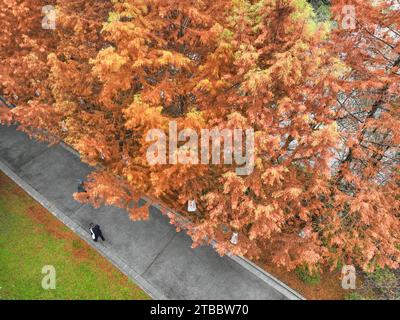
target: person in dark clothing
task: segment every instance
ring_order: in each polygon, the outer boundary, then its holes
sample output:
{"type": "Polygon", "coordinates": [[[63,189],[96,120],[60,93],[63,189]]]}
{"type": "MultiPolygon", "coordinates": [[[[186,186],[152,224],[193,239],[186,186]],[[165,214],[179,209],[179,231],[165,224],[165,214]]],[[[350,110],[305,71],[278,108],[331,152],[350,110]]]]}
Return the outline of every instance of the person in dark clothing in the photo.
{"type": "Polygon", "coordinates": [[[79,179],[78,182],[77,193],[85,194],[86,195],[86,199],[89,200],[89,196],[87,190],[86,190],[84,181],[81,179],[79,179]]]}
{"type": "Polygon", "coordinates": [[[78,182],[78,189],[77,187],[78,193],[80,193],[86,192],[86,189],[85,189],[83,180],[79,179],[78,182]]]}
{"type": "Polygon", "coordinates": [[[96,243],[99,237],[104,241],[105,241],[105,239],[103,235],[99,225],[94,225],[92,222],[90,225],[90,230],[92,238],[96,243]]]}

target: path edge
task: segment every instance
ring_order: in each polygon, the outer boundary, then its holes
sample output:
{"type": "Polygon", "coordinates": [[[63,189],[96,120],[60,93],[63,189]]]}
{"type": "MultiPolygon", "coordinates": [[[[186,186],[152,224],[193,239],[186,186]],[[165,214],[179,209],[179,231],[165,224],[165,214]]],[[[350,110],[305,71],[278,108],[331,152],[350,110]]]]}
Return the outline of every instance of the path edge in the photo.
{"type": "MultiPolygon", "coordinates": [[[[236,255],[231,254],[227,254],[226,257],[232,260],[238,264],[252,274],[261,280],[266,283],[280,293],[285,297],[290,300],[305,300],[307,299],[290,287],[277,278],[273,276],[246,258],[236,255]]],[[[184,218],[177,212],[158,203],[154,203],[154,200],[147,197],[143,197],[143,199],[150,202],[152,206],[156,208],[161,211],[164,209],[180,218],[184,218]]],[[[212,247],[214,248],[217,242],[213,239],[211,242],[212,247]]],[[[181,227],[184,228],[184,226],[181,227]]]]}

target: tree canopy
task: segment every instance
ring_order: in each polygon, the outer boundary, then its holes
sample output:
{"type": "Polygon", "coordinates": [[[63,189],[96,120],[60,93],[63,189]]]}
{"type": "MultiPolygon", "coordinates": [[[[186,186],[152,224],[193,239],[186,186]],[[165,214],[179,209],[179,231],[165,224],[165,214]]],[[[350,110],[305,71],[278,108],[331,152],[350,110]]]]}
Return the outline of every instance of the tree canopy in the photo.
{"type": "MultiPolygon", "coordinates": [[[[0,122],[19,124],[19,128],[35,138],[55,143],[63,139],[77,150],[85,162],[95,167],[86,184],[89,198],[78,194],[75,198],[94,205],[111,204],[126,209],[133,220],[148,219],[148,205],[138,208],[138,199],[146,194],[163,200],[179,211],[188,200],[196,199],[198,212],[184,214],[191,222],[189,232],[195,246],[217,238],[222,228],[239,234],[237,245],[219,236],[216,248],[220,254],[230,252],[257,258],[266,251],[274,264],[291,269],[305,264],[313,268],[351,263],[367,270],[382,267],[398,268],[400,260],[400,149],[399,97],[400,89],[400,9],[396,1],[330,0],[330,20],[318,18],[311,5],[305,0],[188,0],[56,1],[57,26],[53,31],[41,28],[43,2],[6,0],[0,10],[1,41],[0,92],[17,107],[11,110],[0,108],[0,122]],[[255,168],[249,175],[237,176],[235,164],[148,164],[146,153],[151,143],[145,137],[154,127],[167,131],[172,120],[179,129],[253,129],[255,136],[255,168]],[[344,19],[353,19],[354,27],[345,28],[344,19]],[[344,10],[353,5],[355,16],[344,10]]],[[[185,143],[180,142],[178,152],[184,152],[185,143]]],[[[176,224],[176,218],[171,214],[171,221],[176,224]]]]}

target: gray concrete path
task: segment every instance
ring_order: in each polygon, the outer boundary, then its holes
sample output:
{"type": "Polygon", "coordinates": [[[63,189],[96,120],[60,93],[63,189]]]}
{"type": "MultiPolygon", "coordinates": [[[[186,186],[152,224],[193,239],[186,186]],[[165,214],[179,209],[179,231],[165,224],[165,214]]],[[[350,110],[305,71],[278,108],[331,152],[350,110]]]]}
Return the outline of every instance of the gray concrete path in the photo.
{"type": "Polygon", "coordinates": [[[72,197],[77,187],[77,180],[86,176],[92,170],[80,161],[78,157],[60,145],[51,147],[31,140],[13,127],[0,126],[0,169],[11,177],[37,200],[142,287],[155,299],[219,299],[223,300],[238,299],[301,299],[302,297],[279,281],[241,257],[220,257],[209,245],[191,250],[191,239],[183,232],[177,233],[166,217],[162,215],[158,209],[151,207],[151,220],[144,222],[132,222],[125,211],[112,207],[103,207],[97,210],[89,206],[78,203],[72,197]],[[87,231],[88,225],[92,221],[102,226],[106,242],[93,243],[87,231]]]}

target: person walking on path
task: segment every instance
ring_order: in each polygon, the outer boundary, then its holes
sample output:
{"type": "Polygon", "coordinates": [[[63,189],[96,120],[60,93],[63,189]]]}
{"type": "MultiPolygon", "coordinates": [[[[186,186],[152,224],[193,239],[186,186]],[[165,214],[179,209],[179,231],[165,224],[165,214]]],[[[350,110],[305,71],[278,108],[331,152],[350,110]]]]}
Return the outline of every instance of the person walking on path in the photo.
{"type": "Polygon", "coordinates": [[[78,198],[75,198],[75,195],[81,194],[85,194],[86,195],[86,199],[89,200],[89,197],[87,191],[85,187],[85,182],[81,179],[79,179],[78,182],[77,190],[77,194],[74,195],[75,200],[76,199],[78,198]]]}
{"type": "Polygon", "coordinates": [[[104,241],[105,241],[105,239],[103,235],[99,225],[95,225],[92,223],[90,223],[90,230],[92,238],[96,243],[99,237],[104,241]]]}
{"type": "Polygon", "coordinates": [[[86,192],[86,191],[83,180],[79,179],[78,182],[78,188],[77,186],[78,193],[82,193],[86,192]]]}

